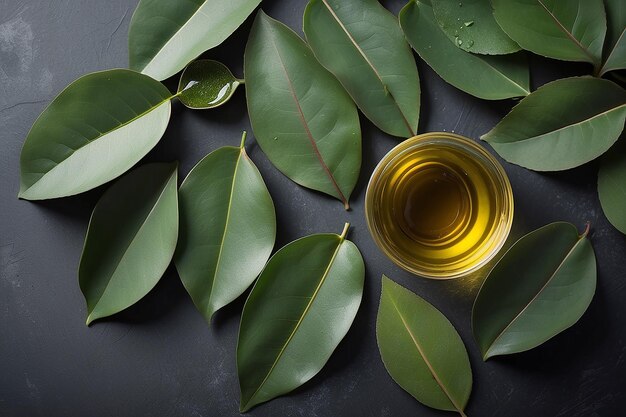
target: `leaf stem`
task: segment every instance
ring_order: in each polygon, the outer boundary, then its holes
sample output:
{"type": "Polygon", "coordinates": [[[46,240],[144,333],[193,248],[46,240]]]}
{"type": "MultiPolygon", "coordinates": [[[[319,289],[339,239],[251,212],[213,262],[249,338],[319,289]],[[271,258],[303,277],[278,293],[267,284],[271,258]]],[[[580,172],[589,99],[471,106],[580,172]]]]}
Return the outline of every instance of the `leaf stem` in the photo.
{"type": "Polygon", "coordinates": [[[585,229],[581,235],[580,234],[580,239],[586,238],[590,230],[591,221],[587,221],[586,224],[585,229]]]}
{"type": "Polygon", "coordinates": [[[340,236],[341,241],[342,241],[346,238],[348,231],[350,227],[350,223],[346,222],[344,225],[343,231],[342,232],[340,236]]]}
{"type": "Polygon", "coordinates": [[[240,144],[240,148],[243,149],[245,144],[245,141],[247,136],[247,132],[244,130],[242,134],[241,142],[240,144]]]}
{"type": "Polygon", "coordinates": [[[245,79],[236,79],[236,80],[239,84],[244,85],[245,83],[245,79]]]}

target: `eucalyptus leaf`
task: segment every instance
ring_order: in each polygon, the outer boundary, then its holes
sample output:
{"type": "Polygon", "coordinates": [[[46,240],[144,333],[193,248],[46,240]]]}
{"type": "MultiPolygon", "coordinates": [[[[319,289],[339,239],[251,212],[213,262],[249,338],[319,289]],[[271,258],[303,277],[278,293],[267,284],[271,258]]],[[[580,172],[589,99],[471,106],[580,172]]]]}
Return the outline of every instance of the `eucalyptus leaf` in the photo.
{"type": "Polygon", "coordinates": [[[294,241],[279,250],[268,262],[249,296],[243,309],[237,351],[237,364],[241,393],[241,412],[246,411],[254,406],[291,391],[303,384],[319,372],[350,327],[360,305],[364,281],[364,264],[360,252],[353,243],[345,239],[348,228],[347,223],[342,234],[315,234],[294,241]]]}
{"type": "Polygon", "coordinates": [[[626,2],[623,0],[605,0],[605,5],[607,17],[607,23],[608,27],[605,45],[605,52],[606,58],[600,73],[601,76],[607,72],[622,69],[626,69],[626,2]]]}
{"type": "Polygon", "coordinates": [[[361,134],[357,109],[339,82],[325,69],[320,65],[307,45],[289,28],[259,11],[251,30],[245,53],[244,65],[247,101],[251,123],[258,143],[273,164],[283,173],[298,184],[337,197],[348,209],[348,199],[357,181],[361,163],[361,134]]]}
{"type": "Polygon", "coordinates": [[[237,88],[244,81],[235,78],[228,68],[220,62],[212,60],[197,60],[188,65],[183,72],[180,79],[178,87],[178,97],[185,106],[192,109],[208,109],[217,107],[228,101],[232,96],[237,88]]]}
{"type": "Polygon", "coordinates": [[[129,169],[153,148],[163,135],[169,121],[172,96],[165,86],[149,77],[130,70],[116,69],[86,75],[74,82],[58,95],[37,119],[25,140],[20,159],[20,198],[31,200],[47,199],[74,195],[99,186],[117,177],[129,169]]]}
{"type": "Polygon", "coordinates": [[[469,52],[492,55],[509,54],[520,50],[520,46],[510,38],[500,27],[494,17],[490,0],[462,0],[458,1],[444,0],[431,0],[433,10],[436,20],[449,39],[459,48],[469,52]]]}
{"type": "Polygon", "coordinates": [[[141,72],[159,80],[164,80],[179,72],[190,62],[207,50],[219,45],[237,29],[259,4],[261,0],[190,0],[182,1],[160,0],[140,0],[131,20],[129,32],[129,58],[130,68],[141,72]]]}
{"type": "Polygon", "coordinates": [[[175,263],[181,279],[197,308],[209,322],[214,312],[237,298],[255,279],[269,258],[274,244],[276,232],[276,222],[273,202],[259,171],[247,155],[244,148],[245,132],[241,147],[225,146],[210,153],[193,168],[180,187],[180,235],[175,257],[175,263]]]}
{"type": "Polygon", "coordinates": [[[412,0],[401,11],[399,17],[401,26],[409,42],[424,61],[448,83],[470,94],[483,99],[496,100],[527,95],[530,93],[528,64],[525,54],[519,53],[503,56],[492,56],[471,54],[463,51],[451,44],[445,35],[440,29],[435,21],[432,9],[426,2],[412,0]]]}
{"type": "Polygon", "coordinates": [[[496,152],[509,162],[537,171],[555,171],[568,169],[581,165],[594,159],[603,153],[616,141],[623,129],[626,116],[626,91],[611,81],[590,77],[575,77],[558,80],[544,85],[523,99],[489,132],[481,137],[489,142],[496,152]]]}
{"type": "Polygon", "coordinates": [[[81,290],[86,300],[88,313],[87,326],[94,320],[114,314],[134,304],[146,295],[157,283],[170,263],[176,246],[178,233],[177,163],[153,163],[141,166],[118,180],[104,193],[94,209],[89,225],[79,267],[79,281],[81,290]]]}
{"type": "Polygon", "coordinates": [[[309,44],[319,61],[336,76],[366,116],[380,129],[392,135],[402,137],[410,137],[416,134],[419,119],[420,99],[419,78],[414,58],[398,25],[397,19],[376,0],[310,0],[304,14],[303,29],[309,44]]]}
{"type": "Polygon", "coordinates": [[[626,234],[626,145],[622,142],[615,146],[622,145],[615,149],[611,149],[603,159],[601,163],[598,175],[598,191],[601,205],[605,215],[614,226],[623,233],[626,234]]]}
{"type": "Polygon", "coordinates": [[[473,332],[484,360],[494,356],[522,352],[538,346],[576,323],[590,304],[596,288],[596,261],[594,251],[587,237],[588,229],[580,236],[574,225],[568,223],[558,222],[547,225],[524,236],[510,248],[490,272],[479,291],[473,308],[472,319],[473,332]]]}
{"type": "Polygon", "coordinates": [[[381,296],[376,325],[378,347],[385,367],[395,382],[420,402],[430,407],[443,410],[457,411],[462,417],[470,395],[472,386],[472,373],[468,355],[462,340],[453,326],[442,313],[426,301],[383,275],[381,296]]]}
{"type": "Polygon", "coordinates": [[[602,0],[491,0],[496,21],[505,32],[524,49],[546,57],[569,61],[580,61],[592,63],[595,67],[599,69],[606,28],[606,19],[602,0]]]}

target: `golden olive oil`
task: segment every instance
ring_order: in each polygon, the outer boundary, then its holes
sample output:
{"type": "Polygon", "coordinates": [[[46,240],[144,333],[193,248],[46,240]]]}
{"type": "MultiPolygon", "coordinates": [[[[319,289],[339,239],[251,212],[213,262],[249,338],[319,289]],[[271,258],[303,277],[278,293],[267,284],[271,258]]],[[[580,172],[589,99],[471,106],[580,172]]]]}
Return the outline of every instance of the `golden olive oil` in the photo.
{"type": "Polygon", "coordinates": [[[366,199],[366,212],[368,224],[376,242],[391,259],[406,269],[424,276],[435,278],[450,278],[466,274],[486,263],[502,246],[510,230],[513,209],[511,188],[504,172],[496,160],[482,148],[470,140],[459,136],[445,133],[433,133],[412,138],[394,148],[381,162],[373,174],[366,199]]]}

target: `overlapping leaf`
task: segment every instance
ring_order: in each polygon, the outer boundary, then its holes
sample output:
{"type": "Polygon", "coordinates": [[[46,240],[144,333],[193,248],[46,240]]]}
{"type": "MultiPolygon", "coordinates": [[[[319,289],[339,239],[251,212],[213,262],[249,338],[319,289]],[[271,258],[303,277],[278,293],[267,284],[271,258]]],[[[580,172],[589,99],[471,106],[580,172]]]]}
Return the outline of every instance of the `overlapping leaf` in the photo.
{"type": "Polygon", "coordinates": [[[612,149],[601,162],[598,177],[598,191],[600,200],[604,213],[609,220],[617,229],[626,234],[626,145],[623,143],[618,143],[616,149],[612,149]]]}
{"type": "Polygon", "coordinates": [[[232,96],[237,88],[243,81],[235,78],[228,68],[224,65],[217,61],[211,60],[197,60],[188,65],[183,72],[179,81],[178,92],[177,96],[184,105],[193,109],[207,109],[217,107],[228,101],[232,96]]]}
{"type": "Polygon", "coordinates": [[[261,148],[276,167],[298,184],[326,193],[339,199],[348,207],[348,200],[358,177],[361,161],[361,133],[356,107],[339,82],[317,62],[310,49],[293,31],[260,11],[256,18],[250,34],[245,54],[245,72],[247,101],[251,123],[257,140],[261,148]]]}
{"type": "Polygon", "coordinates": [[[188,0],[182,1],[160,0],[141,0],[131,20],[129,32],[129,54],[130,68],[141,72],[159,80],[163,80],[177,73],[203,52],[220,44],[237,29],[259,4],[261,0],[188,0]]]}
{"type": "Polygon", "coordinates": [[[155,163],[141,166],[120,179],[107,190],[97,204],[91,218],[79,267],[79,277],[80,287],[86,299],[88,312],[87,325],[94,320],[114,314],[132,305],[148,293],[157,283],[168,266],[174,253],[178,234],[177,164],[155,163]]]}
{"type": "Polygon", "coordinates": [[[336,76],[366,116],[380,129],[394,136],[409,137],[416,134],[419,119],[420,97],[419,77],[414,59],[398,25],[397,19],[376,0],[311,0],[308,5],[304,14],[303,28],[308,42],[319,61],[336,76]]]}
{"type": "Polygon", "coordinates": [[[62,197],[77,194],[99,186],[122,174],[138,162],[161,138],[169,121],[171,94],[163,85],[147,76],[128,70],[117,69],[89,74],[72,83],[47,107],[34,124],[25,141],[20,158],[20,198],[34,200],[62,197]]]}
{"type": "Polygon", "coordinates": [[[462,415],[469,398],[472,386],[472,374],[468,356],[464,344],[453,326],[443,314],[425,300],[384,276],[382,282],[382,291],[376,326],[378,346],[384,365],[395,382],[419,401],[426,405],[436,409],[456,411],[462,415]]]}
{"type": "Polygon", "coordinates": [[[527,95],[530,93],[528,64],[525,55],[521,53],[504,56],[483,56],[467,53],[454,46],[440,29],[435,21],[431,7],[424,2],[411,0],[400,12],[400,24],[409,42],[424,61],[448,83],[468,93],[480,98],[494,100],[527,95]]]}
{"type": "Polygon", "coordinates": [[[241,410],[245,411],[256,405],[286,393],[301,385],[318,373],[349,329],[360,305],[364,280],[364,267],[363,260],[356,246],[345,238],[347,224],[341,236],[334,234],[318,234],[305,237],[286,245],[273,256],[265,267],[247,300],[242,315],[237,352],[237,364],[241,394],[241,410]]]}
{"type": "Polygon", "coordinates": [[[623,129],[626,118],[626,91],[611,81],[590,77],[574,77],[558,80],[544,85],[523,99],[489,132],[481,137],[486,141],[506,160],[527,168],[539,171],[554,171],[572,168],[590,161],[602,154],[616,141],[623,129]]]}
{"type": "Polygon", "coordinates": [[[529,350],[541,344],[577,322],[589,305],[594,294],[596,285],[596,262],[593,249],[587,237],[587,230],[581,237],[573,225],[561,222],[547,225],[525,236],[512,246],[492,270],[480,289],[473,308],[472,323],[474,335],[485,360],[493,356],[509,354],[529,350]]]}
{"type": "Polygon", "coordinates": [[[242,147],[223,147],[209,154],[194,167],[180,187],[180,236],[175,258],[175,263],[181,279],[198,309],[209,322],[213,313],[243,293],[258,275],[271,254],[276,234],[276,220],[272,199],[258,170],[246,154],[242,141],[242,147]]]}
{"type": "Polygon", "coordinates": [[[605,0],[605,4],[607,19],[607,33],[605,45],[605,61],[600,72],[600,76],[607,72],[626,68],[626,3],[622,0],[605,0]]]}
{"type": "Polygon", "coordinates": [[[547,57],[563,60],[590,62],[598,69],[601,60],[603,44],[606,31],[606,19],[602,0],[538,0],[534,1],[522,0],[491,0],[496,21],[508,36],[518,43],[522,48],[547,57]]]}

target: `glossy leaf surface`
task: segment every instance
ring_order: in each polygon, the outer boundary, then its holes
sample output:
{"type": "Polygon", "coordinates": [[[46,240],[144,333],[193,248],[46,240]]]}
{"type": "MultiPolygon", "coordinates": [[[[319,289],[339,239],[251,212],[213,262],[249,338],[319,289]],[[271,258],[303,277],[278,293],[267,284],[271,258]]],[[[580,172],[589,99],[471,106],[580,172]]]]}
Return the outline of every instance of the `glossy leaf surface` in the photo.
{"type": "Polygon", "coordinates": [[[276,234],[276,222],[273,202],[259,171],[247,155],[242,143],[242,148],[227,146],[214,151],[201,160],[192,170],[181,185],[179,193],[180,205],[180,236],[175,258],[175,263],[181,279],[198,309],[209,322],[213,313],[242,294],[259,274],[271,254],[276,234]]]}
{"type": "Polygon", "coordinates": [[[472,373],[468,356],[464,344],[454,327],[442,313],[426,301],[383,275],[381,296],[376,325],[378,347],[385,367],[395,382],[420,402],[430,407],[443,410],[457,411],[462,415],[469,398],[472,386],[472,373]]]}
{"type": "Polygon", "coordinates": [[[188,65],[183,72],[179,81],[178,90],[178,97],[185,106],[194,109],[206,109],[218,107],[228,101],[242,81],[234,77],[228,68],[224,65],[217,61],[211,60],[197,60],[188,65]]]}
{"type": "Polygon", "coordinates": [[[626,146],[622,141],[616,145],[617,149],[611,149],[601,163],[598,175],[598,191],[601,204],[605,215],[614,226],[623,233],[626,234],[626,146]]]}
{"type": "Polygon", "coordinates": [[[176,246],[178,232],[177,163],[153,163],[141,166],[118,180],[103,195],[95,207],[89,224],[79,268],[80,287],[86,300],[88,313],[87,321],[88,325],[94,320],[114,314],[132,305],[145,296],[157,283],[170,263],[176,246]]]}
{"type": "Polygon", "coordinates": [[[610,71],[626,68],[626,3],[622,0],[605,0],[605,5],[607,17],[607,23],[608,27],[605,45],[605,61],[601,70],[600,75],[610,71]]]}
{"type": "Polygon", "coordinates": [[[441,77],[450,84],[474,96],[485,99],[496,100],[526,95],[530,94],[528,62],[525,55],[521,53],[504,56],[492,56],[471,54],[457,48],[451,43],[440,29],[435,21],[431,6],[423,2],[417,1],[410,1],[400,12],[400,24],[410,44],[427,64],[441,77]]]}
{"type": "Polygon", "coordinates": [[[540,55],[561,60],[590,62],[598,68],[602,54],[602,49],[606,31],[606,19],[602,0],[491,0],[496,21],[506,33],[524,49],[528,50],[540,55]]]}
{"type": "Polygon", "coordinates": [[[556,171],[576,167],[594,159],[603,153],[616,141],[623,129],[626,116],[626,91],[610,81],[591,77],[576,77],[558,80],[544,85],[523,99],[489,132],[482,136],[503,158],[512,163],[538,171],[556,171]]]}
{"type": "Polygon", "coordinates": [[[89,74],[75,81],[56,97],[39,117],[31,129],[25,141],[20,158],[20,198],[31,200],[47,199],[74,195],[99,186],[117,177],[129,169],[154,147],[163,135],[170,117],[170,93],[162,84],[144,75],[128,70],[117,69],[89,74]]]}
{"type": "Polygon", "coordinates": [[[242,315],[237,352],[237,363],[241,393],[241,410],[245,411],[256,405],[286,393],[303,384],[319,372],[351,326],[361,301],[364,281],[364,264],[360,253],[353,243],[345,239],[346,227],[341,236],[334,234],[317,234],[298,239],[279,250],[270,260],[264,269],[247,300],[242,315]]]}
{"type": "Polygon", "coordinates": [[[129,56],[130,68],[141,72],[159,80],[163,80],[177,73],[203,52],[220,44],[237,29],[259,4],[261,0],[184,0],[180,1],[162,0],[141,0],[131,20],[129,32],[129,56]]]}
{"type": "Polygon", "coordinates": [[[459,48],[474,53],[493,55],[513,53],[520,50],[519,45],[508,37],[495,20],[490,0],[463,0],[459,1],[443,0],[431,0],[433,10],[436,20],[443,31],[452,42],[459,48]]]}
{"type": "Polygon", "coordinates": [[[586,232],[581,237],[573,224],[560,222],[547,225],[525,236],[513,245],[488,275],[479,292],[473,308],[472,323],[474,335],[485,360],[493,356],[522,352],[536,347],[576,323],[588,307],[594,294],[596,285],[596,262],[594,252],[586,232]]]}
{"type": "Polygon", "coordinates": [[[420,99],[420,89],[418,73],[413,56],[398,25],[397,19],[376,0],[311,0],[308,5],[304,14],[303,28],[308,42],[319,61],[336,76],[365,115],[380,129],[392,135],[407,138],[416,134],[419,119],[420,99]]]}
{"type": "Polygon", "coordinates": [[[356,107],[339,82],[325,69],[320,65],[307,45],[289,28],[259,11],[251,31],[245,53],[245,71],[247,101],[251,123],[257,140],[263,151],[277,168],[296,183],[338,198],[348,208],[348,200],[357,180],[361,163],[361,133],[356,107]]]}

